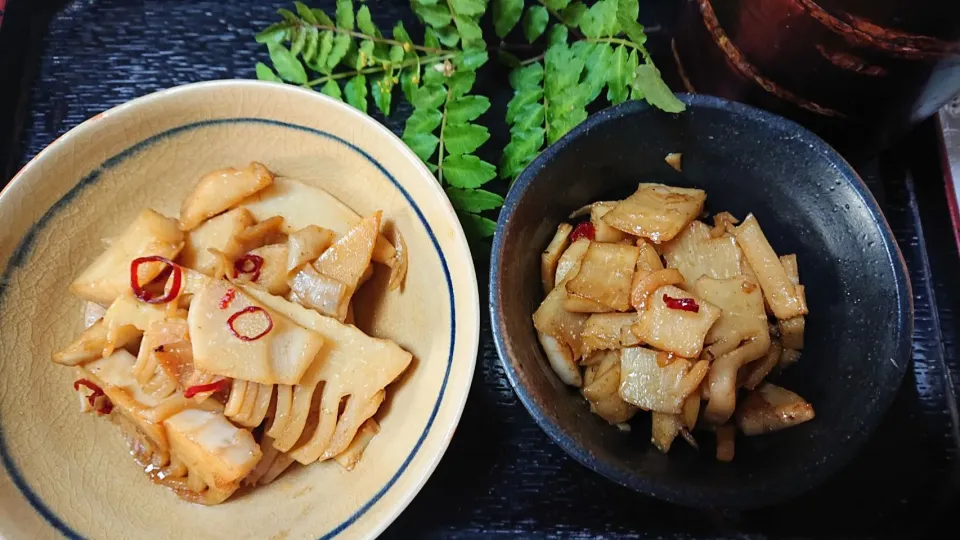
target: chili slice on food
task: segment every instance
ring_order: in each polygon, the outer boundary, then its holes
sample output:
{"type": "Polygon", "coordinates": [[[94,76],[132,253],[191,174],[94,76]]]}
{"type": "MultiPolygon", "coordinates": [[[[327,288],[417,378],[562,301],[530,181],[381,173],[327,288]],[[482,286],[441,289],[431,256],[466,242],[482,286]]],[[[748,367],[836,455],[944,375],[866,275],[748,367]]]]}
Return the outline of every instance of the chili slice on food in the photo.
{"type": "Polygon", "coordinates": [[[227,324],[233,334],[238,338],[244,341],[254,341],[261,338],[267,334],[272,330],[274,324],[270,315],[264,308],[257,306],[249,306],[229,316],[227,324]],[[267,326],[264,330],[257,334],[252,336],[247,336],[240,333],[234,326],[236,320],[246,314],[253,314],[261,311],[267,320],[267,326]]]}
{"type": "Polygon", "coordinates": [[[184,392],[184,398],[190,398],[200,393],[222,391],[220,390],[226,391],[229,387],[229,379],[224,378],[209,384],[189,386],[184,392]]]}
{"type": "Polygon", "coordinates": [[[668,308],[696,313],[699,313],[699,306],[693,298],[673,298],[664,293],[663,298],[663,302],[668,308]]]}
{"type": "Polygon", "coordinates": [[[234,261],[234,278],[238,278],[240,274],[252,274],[250,281],[255,282],[259,279],[264,261],[263,257],[253,254],[245,254],[234,261]]]}
{"type": "Polygon", "coordinates": [[[593,224],[588,221],[583,221],[575,226],[569,237],[570,241],[574,242],[582,238],[586,238],[594,241],[596,232],[593,224]]]}
{"type": "Polygon", "coordinates": [[[176,299],[179,295],[182,285],[183,277],[181,268],[170,260],[160,256],[148,256],[146,257],[140,257],[132,260],[130,268],[130,284],[135,296],[140,300],[146,303],[155,304],[167,303],[176,299]],[[138,270],[141,265],[152,262],[160,262],[169,266],[159,273],[159,277],[163,277],[168,271],[172,276],[172,283],[168,292],[162,295],[156,295],[152,292],[147,290],[144,285],[140,284],[138,270]]]}

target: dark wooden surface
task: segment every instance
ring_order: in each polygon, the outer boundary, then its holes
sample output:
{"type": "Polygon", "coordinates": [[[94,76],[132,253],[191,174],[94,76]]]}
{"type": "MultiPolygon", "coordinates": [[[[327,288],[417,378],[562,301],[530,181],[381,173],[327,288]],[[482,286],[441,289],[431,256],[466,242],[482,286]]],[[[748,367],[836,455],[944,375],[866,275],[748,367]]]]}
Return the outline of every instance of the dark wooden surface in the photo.
{"type": "MultiPolygon", "coordinates": [[[[934,523],[947,523],[954,512],[946,512],[958,485],[958,441],[955,395],[960,377],[957,361],[958,256],[951,234],[931,127],[927,124],[896,150],[859,168],[884,209],[907,260],[913,282],[916,320],[913,366],[888,417],[858,458],[837,476],[809,494],[781,507],[743,513],[691,510],[658,502],[610,483],[570,459],[544,435],[518,401],[503,374],[491,338],[488,314],[482,309],[481,347],[476,374],[461,424],[442,462],[416,499],[384,535],[397,538],[548,537],[737,538],[927,538],[934,523]]],[[[288,2],[225,2],[174,0],[87,0],[64,3],[35,0],[11,0],[0,36],[0,179],[4,184],[14,171],[63,132],[100,111],[156,90],[199,80],[253,77],[253,63],[266,55],[251,34],[275,20],[274,9],[288,2]]],[[[478,87],[494,104],[487,118],[495,136],[483,151],[495,162],[507,131],[501,119],[509,96],[504,69],[490,65],[481,72],[478,87]]],[[[375,21],[387,28],[398,18],[417,26],[404,0],[370,0],[375,21]]],[[[643,22],[669,24],[671,0],[647,0],[641,9],[643,22]]],[[[486,262],[476,263],[482,298],[486,298],[486,262]]],[[[384,123],[399,133],[405,112],[403,108],[384,123]]],[[[664,50],[662,38],[654,35],[654,50],[664,50]]],[[[320,0],[317,7],[331,8],[332,0],[320,0]]]]}

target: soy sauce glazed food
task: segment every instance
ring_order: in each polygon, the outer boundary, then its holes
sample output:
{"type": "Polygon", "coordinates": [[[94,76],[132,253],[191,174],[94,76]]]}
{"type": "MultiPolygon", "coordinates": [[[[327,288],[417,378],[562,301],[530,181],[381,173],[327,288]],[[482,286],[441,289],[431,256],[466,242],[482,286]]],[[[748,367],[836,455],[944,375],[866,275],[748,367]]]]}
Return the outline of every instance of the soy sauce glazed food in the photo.
{"type": "Polygon", "coordinates": [[[268,484],[296,462],[305,465],[331,458],[350,471],[380,427],[373,417],[385,397],[386,387],[410,365],[411,355],[392,341],[369,336],[353,325],[353,295],[373,273],[373,264],[389,266],[391,291],[400,288],[407,270],[406,248],[399,232],[393,245],[381,235],[381,211],[362,218],[326,191],[276,176],[256,161],[245,168],[219,170],[203,176],[174,219],[145,208],[74,281],[69,289],[86,303],[86,330],[72,343],[52,356],[54,362],[76,369],[75,389],[83,411],[108,418],[118,425],[133,455],[154,482],[168,487],[185,500],[205,504],[222,503],[240,487],[268,484]]]}
{"type": "Polygon", "coordinates": [[[532,317],[549,364],[564,383],[580,388],[592,411],[610,423],[629,430],[627,423],[639,410],[652,411],[652,442],[666,454],[678,434],[695,447],[694,428],[716,432],[718,460],[732,460],[736,427],[746,435],[759,435],[796,425],[814,418],[813,407],[793,392],[766,381],[769,376],[796,362],[803,347],[804,316],[808,313],[795,255],[777,256],[752,213],[741,221],[725,211],[714,215],[712,227],[697,219],[704,210],[705,191],[642,183],[634,194],[621,201],[597,202],[574,212],[570,217],[576,224],[562,223],[542,255],[542,285],[546,297],[532,317]]]}

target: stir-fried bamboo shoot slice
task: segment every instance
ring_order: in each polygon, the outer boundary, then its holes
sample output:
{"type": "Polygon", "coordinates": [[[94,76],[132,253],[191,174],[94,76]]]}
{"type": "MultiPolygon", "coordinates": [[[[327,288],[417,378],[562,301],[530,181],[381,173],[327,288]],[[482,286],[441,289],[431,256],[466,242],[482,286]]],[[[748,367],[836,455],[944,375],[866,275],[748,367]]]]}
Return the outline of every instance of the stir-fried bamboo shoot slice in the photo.
{"type": "MultiPolygon", "coordinates": [[[[244,201],[241,206],[248,209],[257,219],[265,219],[270,216],[281,215],[285,218],[284,231],[289,234],[308,226],[313,225],[332,230],[337,236],[341,236],[361,222],[362,217],[326,190],[289,179],[277,178],[271,186],[244,201]]],[[[371,258],[376,262],[390,266],[395,265],[398,260],[394,246],[379,234],[371,258]]]]}
{"type": "Polygon", "coordinates": [[[598,374],[589,385],[584,386],[582,393],[590,404],[591,411],[611,424],[617,424],[628,421],[635,415],[638,409],[634,406],[626,402],[620,397],[619,391],[621,372],[618,352],[608,352],[607,355],[615,360],[609,368],[604,370],[602,364],[598,370],[598,374]]]}
{"type": "Polygon", "coordinates": [[[769,383],[764,383],[750,392],[737,409],[736,418],[737,425],[745,435],[756,435],[776,431],[797,425],[813,419],[815,415],[812,405],[793,392],[769,383]]]}
{"type": "Polygon", "coordinates": [[[592,315],[588,318],[583,328],[581,335],[584,356],[596,350],[613,349],[635,346],[641,341],[633,332],[632,326],[638,321],[638,315],[634,313],[606,313],[592,315]]]}
{"type": "Polygon", "coordinates": [[[349,304],[349,289],[346,284],[334,278],[317,272],[312,265],[306,265],[289,280],[290,288],[298,303],[306,307],[313,309],[326,316],[338,318],[340,314],[341,306],[349,304]]]}
{"type": "Polygon", "coordinates": [[[570,312],[564,309],[564,302],[567,297],[567,293],[563,285],[558,285],[544,300],[533,316],[534,325],[538,332],[554,338],[570,347],[576,361],[582,354],[582,344],[581,337],[582,329],[588,318],[586,314],[570,312]]]}
{"type": "Polygon", "coordinates": [[[248,486],[265,485],[271,482],[294,463],[294,460],[284,453],[276,449],[273,444],[274,440],[268,435],[263,435],[259,446],[262,453],[262,457],[253,470],[244,478],[243,484],[248,486]]]}
{"type": "Polygon", "coordinates": [[[341,321],[345,319],[349,301],[370,265],[372,252],[379,233],[382,212],[378,211],[362,220],[357,226],[351,229],[322,254],[313,266],[319,274],[332,278],[345,285],[347,290],[336,311],[336,318],[341,321]]]}
{"type": "Polygon", "coordinates": [[[190,475],[196,475],[210,488],[230,494],[238,488],[241,482],[256,466],[263,454],[249,431],[233,426],[221,413],[200,409],[186,409],[162,421],[166,430],[171,451],[187,468],[190,475]]]}
{"type": "Polygon", "coordinates": [[[576,276],[579,271],[583,258],[591,243],[589,239],[581,238],[572,243],[562,254],[559,258],[555,274],[555,284],[558,286],[565,283],[570,279],[576,276]]]}
{"type": "Polygon", "coordinates": [[[591,242],[582,260],[579,271],[566,285],[566,291],[572,295],[588,299],[609,307],[617,311],[627,311],[630,306],[631,287],[634,271],[640,251],[638,247],[631,245],[591,242]]]}
{"type": "MultiPolygon", "coordinates": [[[[102,319],[85,330],[75,341],[59,351],[55,352],[52,358],[55,363],[67,366],[77,366],[101,358],[104,350],[108,348],[108,326],[102,319]]],[[[113,348],[118,348],[135,341],[140,335],[140,331],[132,326],[123,326],[115,332],[111,346],[113,348]]]]}
{"type": "Polygon", "coordinates": [[[309,263],[317,259],[334,241],[336,234],[331,230],[322,228],[315,225],[309,225],[290,234],[288,238],[288,257],[286,267],[287,274],[291,275],[309,263]]]}
{"type": "Polygon", "coordinates": [[[652,432],[651,441],[659,451],[665,454],[669,452],[673,442],[683,427],[681,416],[678,414],[663,413],[654,411],[652,414],[652,432]]]}
{"type": "Polygon", "coordinates": [[[390,340],[373,338],[354,327],[285,300],[251,288],[247,292],[269,308],[286,316],[323,337],[324,345],[318,356],[320,360],[312,364],[294,390],[290,418],[275,443],[277,448],[286,451],[296,445],[290,455],[303,464],[322,459],[328,459],[344,451],[364,421],[375,413],[384,397],[383,389],[400,375],[412,361],[412,356],[390,340]],[[318,426],[313,433],[303,432],[314,393],[322,381],[318,426]],[[338,417],[341,400],[349,395],[343,413],[338,417]]]}
{"type": "Polygon", "coordinates": [[[356,465],[360,460],[366,448],[373,439],[380,432],[380,425],[372,418],[366,420],[357,433],[355,437],[344,451],[333,458],[345,469],[349,471],[353,470],[356,465]]]}
{"type": "Polygon", "coordinates": [[[244,199],[265,188],[273,182],[274,176],[265,166],[257,162],[252,162],[244,169],[226,168],[205,174],[199,181],[193,192],[183,202],[180,212],[180,228],[185,231],[193,229],[209,218],[217,215],[235,206],[244,199]]]}
{"type": "Polygon", "coordinates": [[[696,358],[700,356],[706,334],[721,314],[721,310],[710,303],[673,286],[665,286],[656,290],[646,302],[645,310],[640,314],[639,321],[632,330],[643,342],[665,351],[671,352],[684,358],[696,358]],[[697,307],[695,312],[668,306],[668,301],[672,303],[677,301],[694,302],[697,307]]]}
{"type": "Polygon", "coordinates": [[[735,237],[749,264],[756,276],[769,306],[778,319],[789,319],[807,313],[807,309],[798,292],[797,286],[791,281],[783,265],[766,238],[754,216],[750,214],[736,229],[735,237]]]}
{"type": "Polygon", "coordinates": [[[736,406],[736,393],[739,370],[748,363],[763,357],[771,347],[771,339],[768,333],[763,332],[742,344],[732,351],[721,356],[714,361],[711,367],[708,379],[710,391],[710,398],[704,413],[705,419],[715,425],[725,424],[733,413],[736,406]]]}
{"type": "Polygon", "coordinates": [[[768,332],[768,325],[761,290],[753,279],[745,276],[739,276],[727,279],[716,279],[704,276],[696,281],[693,288],[694,294],[721,309],[720,316],[707,334],[705,340],[708,345],[722,340],[731,343],[734,348],[743,340],[768,332]]]}
{"type": "Polygon", "coordinates": [[[742,379],[741,386],[751,390],[757,387],[772,371],[778,363],[781,357],[783,349],[781,345],[778,341],[774,340],[763,358],[758,361],[751,364],[737,375],[742,379]]]}
{"type": "Polygon", "coordinates": [[[168,449],[168,442],[165,430],[146,414],[151,409],[161,404],[161,400],[144,392],[132,374],[136,358],[124,349],[118,349],[109,356],[87,364],[81,368],[84,378],[90,380],[100,387],[113,405],[113,414],[121,414],[142,434],[150,439],[152,443],[162,450],[168,449]]]}
{"type": "Polygon", "coordinates": [[[660,255],[654,246],[643,239],[637,239],[637,245],[640,250],[636,268],[638,273],[645,272],[652,272],[665,269],[660,255]]]}
{"type": "Polygon", "coordinates": [[[187,318],[193,349],[194,362],[198,369],[211,374],[265,384],[298,384],[325,342],[320,334],[297,325],[281,313],[262,305],[250,295],[255,289],[234,285],[222,280],[212,280],[194,296],[187,318]]]}
{"type": "MultiPolygon", "coordinates": [[[[122,234],[111,242],[110,246],[91,263],[70,285],[70,291],[80,298],[103,305],[109,305],[122,294],[130,290],[130,269],[131,261],[139,257],[156,255],[173,260],[180,251],[184,244],[183,234],[178,228],[175,220],[165,217],[150,209],[146,209],[141,212],[122,234]]],[[[138,272],[139,283],[147,283],[158,275],[166,266],[162,263],[146,263],[140,265],[138,272]]]]}
{"type": "Polygon", "coordinates": [[[561,223],[558,227],[557,231],[549,244],[545,250],[541,255],[541,278],[544,294],[548,294],[555,286],[555,280],[558,262],[562,254],[570,245],[569,237],[573,227],[566,223],[561,223]]]}
{"type": "Polygon", "coordinates": [[[706,194],[703,190],[672,187],[661,184],[644,184],[639,185],[636,192],[619,203],[603,217],[604,222],[617,229],[633,235],[649,239],[655,243],[665,242],[674,238],[690,222],[702,212],[706,194]]]}
{"type": "Polygon", "coordinates": [[[617,204],[616,202],[599,202],[590,206],[590,221],[594,228],[594,241],[608,243],[617,243],[629,238],[627,234],[607,224],[602,218],[613,209],[617,204]]]}
{"type": "Polygon", "coordinates": [[[281,244],[269,244],[249,251],[248,255],[260,257],[263,261],[256,273],[238,273],[237,282],[251,282],[275,295],[284,295],[290,290],[286,268],[288,255],[288,246],[281,244]]]}
{"type": "Polygon", "coordinates": [[[705,276],[717,279],[733,278],[742,274],[746,263],[734,237],[730,235],[712,238],[709,227],[701,221],[693,220],[676,238],[662,245],[662,252],[668,266],[679,270],[684,277],[686,288],[691,288],[700,277],[705,276]]]}
{"type": "MultiPolygon", "coordinates": [[[[804,345],[805,317],[800,315],[786,320],[778,320],[778,325],[782,343],[787,348],[797,350],[802,350],[804,345]]],[[[806,302],[804,291],[799,281],[799,272],[797,259],[796,255],[792,254],[780,257],[780,260],[789,279],[797,288],[797,294],[805,308],[806,302]]]]}
{"type": "Polygon", "coordinates": [[[178,261],[181,265],[193,269],[209,276],[213,276],[218,264],[218,258],[210,250],[215,250],[225,254],[231,261],[243,254],[243,248],[235,239],[241,232],[254,225],[256,221],[250,212],[243,208],[236,208],[223,214],[210,219],[186,234],[186,242],[179,256],[178,261]]]}
{"type": "Polygon", "coordinates": [[[636,270],[631,287],[631,296],[630,300],[631,306],[639,312],[646,311],[646,302],[655,291],[665,286],[678,285],[683,283],[683,278],[678,270],[672,268],[662,269],[655,270],[636,270]]]}
{"type": "Polygon", "coordinates": [[[568,345],[559,341],[554,337],[538,332],[538,338],[550,365],[554,372],[565,384],[576,387],[582,386],[582,378],[580,370],[575,361],[572,351],[568,345]]]}
{"type": "Polygon", "coordinates": [[[632,347],[621,350],[621,372],[619,392],[622,399],[642,409],[674,414],[681,414],[683,403],[687,396],[695,391],[705,376],[709,366],[704,360],[695,364],[683,358],[677,358],[665,366],[660,365],[656,351],[640,347],[632,347]]]}

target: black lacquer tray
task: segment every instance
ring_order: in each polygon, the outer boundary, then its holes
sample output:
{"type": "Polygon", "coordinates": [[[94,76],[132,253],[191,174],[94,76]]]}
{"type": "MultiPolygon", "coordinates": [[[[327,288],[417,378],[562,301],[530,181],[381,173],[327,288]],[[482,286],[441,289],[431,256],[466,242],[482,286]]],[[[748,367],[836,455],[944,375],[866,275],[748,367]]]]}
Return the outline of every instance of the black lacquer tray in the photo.
{"type": "MultiPolygon", "coordinates": [[[[871,162],[855,164],[883,208],[909,267],[915,306],[913,362],[899,395],[876,434],[853,462],[821,487],[782,506],[741,513],[694,510],[666,504],[621,488],[577,464],[543,434],[516,398],[498,363],[486,311],[482,309],[481,350],[471,393],[459,428],[440,466],[411,505],[384,535],[397,538],[548,537],[726,538],[956,538],[957,493],[960,488],[960,426],[955,398],[960,387],[957,310],[960,305],[960,262],[947,207],[935,124],[922,126],[899,145],[871,162]]],[[[275,20],[274,10],[290,2],[262,1],[226,2],[177,0],[8,0],[0,33],[0,182],[5,183],[24,163],[61,134],[90,116],[133,98],[174,85],[211,79],[253,77],[253,63],[266,54],[252,39],[253,32],[275,20]]],[[[651,47],[662,65],[668,65],[667,21],[675,1],[647,0],[641,6],[641,21],[665,29],[651,35],[651,47]]],[[[510,93],[504,70],[491,64],[481,72],[477,90],[494,101],[488,118],[501,118],[510,93]]],[[[418,26],[405,0],[369,0],[376,22],[385,27],[402,18],[410,29],[418,26]]],[[[502,147],[507,127],[497,124],[487,150],[502,147]]],[[[481,298],[486,298],[487,263],[477,262],[481,298]]],[[[399,133],[406,110],[384,122],[399,133]]],[[[312,4],[332,10],[333,0],[317,0],[312,4]]]]}

